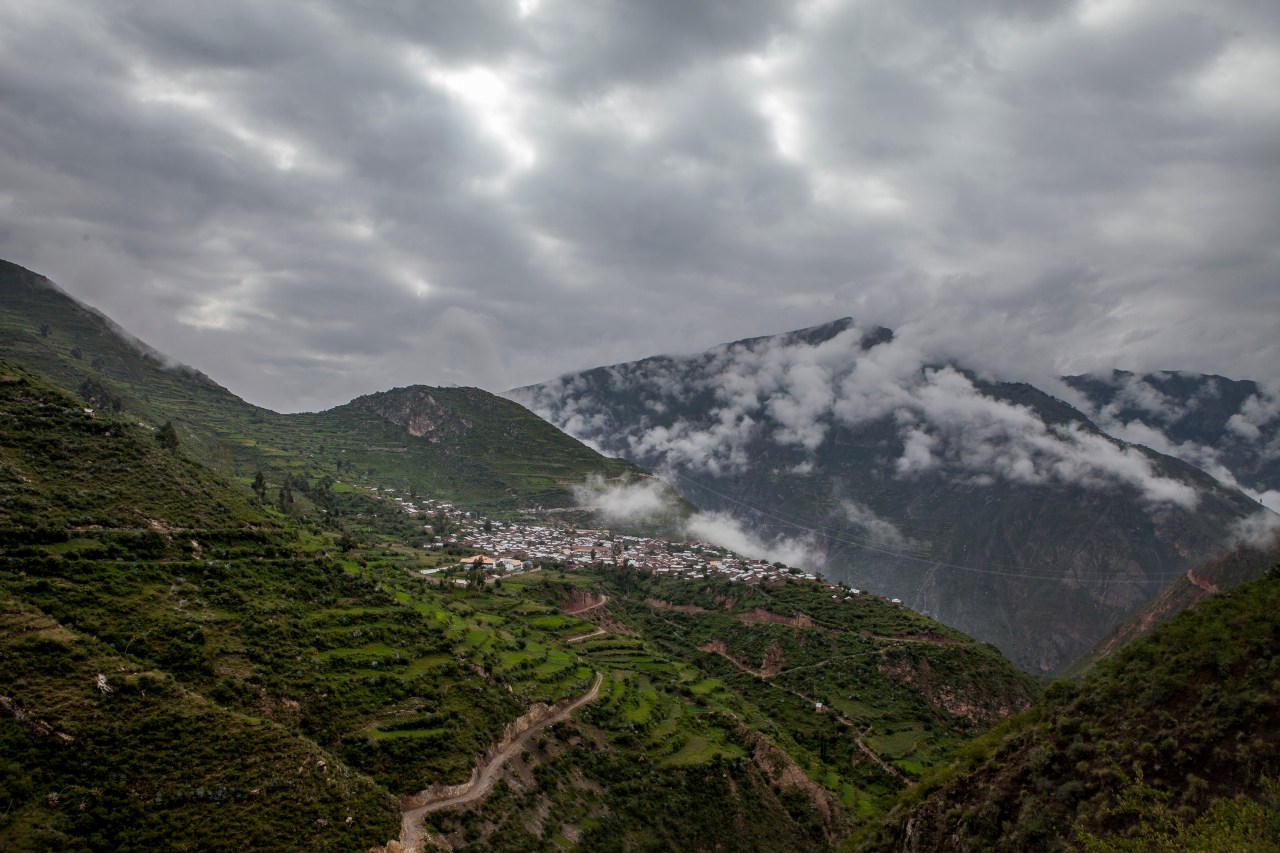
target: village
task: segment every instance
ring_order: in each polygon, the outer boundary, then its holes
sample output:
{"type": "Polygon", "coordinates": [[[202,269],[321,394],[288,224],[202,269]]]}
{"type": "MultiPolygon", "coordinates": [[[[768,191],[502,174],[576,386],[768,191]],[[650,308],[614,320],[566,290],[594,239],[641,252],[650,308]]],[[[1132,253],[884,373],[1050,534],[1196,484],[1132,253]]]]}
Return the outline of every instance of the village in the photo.
{"type": "MultiPolygon", "coordinates": [[[[628,567],[661,575],[692,577],[713,577],[751,584],[783,582],[789,580],[821,580],[817,574],[760,559],[748,559],[711,543],[611,534],[609,530],[525,525],[491,520],[442,501],[398,495],[394,489],[367,487],[372,497],[393,503],[405,514],[423,519],[425,525],[439,519],[447,519],[448,535],[436,537],[424,547],[438,549],[460,545],[480,552],[452,566],[421,570],[423,574],[447,573],[450,568],[483,569],[487,583],[507,574],[536,571],[545,566],[573,569],[595,564],[628,567]]],[[[848,590],[849,594],[858,595],[861,590],[848,590]]]]}

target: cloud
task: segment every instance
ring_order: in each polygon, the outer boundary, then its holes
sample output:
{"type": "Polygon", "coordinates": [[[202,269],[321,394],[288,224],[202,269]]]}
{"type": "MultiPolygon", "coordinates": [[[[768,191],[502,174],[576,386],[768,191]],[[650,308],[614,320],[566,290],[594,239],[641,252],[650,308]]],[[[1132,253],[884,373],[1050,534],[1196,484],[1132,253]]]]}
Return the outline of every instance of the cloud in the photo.
{"type": "MultiPolygon", "coordinates": [[[[1280,199],[1271,189],[1280,114],[1268,94],[1280,66],[1280,18],[1267,4],[1010,2],[947,3],[651,3],[488,0],[462,4],[218,3],[82,4],[64,0],[5,0],[0,65],[0,255],[46,274],[163,352],[197,367],[252,401],[285,410],[325,407],[380,388],[422,382],[508,388],[574,370],[798,327],[849,314],[893,328],[937,365],[954,359],[982,373],[1032,381],[1118,365],[1141,371],[1176,366],[1240,377],[1266,376],[1280,356],[1273,318],[1280,313],[1274,234],[1280,199]],[[441,343],[452,318],[473,318],[490,333],[482,344],[441,343]]],[[[828,364],[764,362],[759,369],[787,388],[767,414],[789,446],[811,452],[831,429],[828,364]]],[[[722,398],[725,432],[746,435],[750,387],[722,398]]]]}
{"type": "Polygon", "coordinates": [[[1230,536],[1230,542],[1243,542],[1260,550],[1280,547],[1280,514],[1268,510],[1264,510],[1240,520],[1232,529],[1230,536]]]}
{"type": "Polygon", "coordinates": [[[905,548],[913,544],[892,522],[879,516],[870,508],[855,501],[846,499],[839,502],[840,508],[846,519],[864,530],[867,537],[873,544],[897,548],[905,548]]]}
{"type": "Polygon", "coordinates": [[[687,533],[693,537],[719,545],[751,559],[763,559],[813,571],[820,570],[824,564],[821,552],[810,540],[784,537],[767,540],[746,529],[743,523],[727,513],[719,512],[703,512],[692,516],[687,524],[687,533]]]}
{"type": "Polygon", "coordinates": [[[1197,500],[1194,488],[1158,474],[1144,453],[1097,434],[1078,424],[1048,424],[1032,409],[982,391],[971,377],[953,366],[929,366],[924,348],[907,338],[883,338],[873,330],[843,322],[816,336],[803,333],[724,345],[695,356],[613,367],[607,371],[609,392],[668,402],[673,414],[661,420],[652,404],[645,415],[611,411],[595,396],[590,375],[569,377],[515,394],[519,400],[576,436],[661,469],[668,466],[718,477],[741,473],[754,463],[761,447],[797,448],[811,460],[837,428],[852,430],[883,422],[895,432],[899,448],[883,448],[895,474],[902,479],[938,473],[961,482],[987,483],[995,479],[1030,485],[1075,485],[1093,489],[1132,487],[1149,502],[1194,507],[1197,500]],[[694,403],[706,407],[707,417],[701,419],[694,403]]]}
{"type": "Polygon", "coordinates": [[[1122,484],[1136,488],[1149,502],[1169,502],[1190,509],[1198,502],[1192,486],[1157,475],[1146,457],[1136,449],[1121,446],[1076,424],[1050,426],[1028,407],[999,400],[981,393],[968,377],[951,367],[938,369],[924,368],[924,381],[913,389],[909,406],[925,425],[910,428],[903,455],[898,462],[899,472],[908,476],[933,465],[935,449],[947,469],[1031,485],[1070,484],[1097,489],[1122,484]]]}
{"type": "MultiPolygon", "coordinates": [[[[1258,393],[1251,396],[1241,405],[1240,410],[1227,421],[1227,428],[1241,438],[1251,442],[1259,442],[1263,437],[1263,428],[1280,417],[1280,391],[1264,388],[1258,393]]],[[[1269,458],[1280,458],[1280,434],[1262,449],[1269,458]]]]}
{"type": "Polygon", "coordinates": [[[574,492],[578,504],[591,507],[607,521],[641,523],[669,513],[674,509],[673,493],[663,482],[655,478],[629,482],[606,481],[598,476],[592,476],[585,484],[575,487],[574,492]]]}

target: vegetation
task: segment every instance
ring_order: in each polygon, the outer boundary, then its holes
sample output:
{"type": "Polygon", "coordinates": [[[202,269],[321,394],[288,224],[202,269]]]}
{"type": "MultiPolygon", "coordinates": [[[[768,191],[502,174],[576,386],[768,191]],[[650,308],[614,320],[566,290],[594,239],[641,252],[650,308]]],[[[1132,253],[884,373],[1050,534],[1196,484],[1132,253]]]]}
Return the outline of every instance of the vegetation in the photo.
{"type": "Polygon", "coordinates": [[[874,596],[803,580],[761,586],[661,577],[617,567],[515,574],[491,585],[473,569],[422,575],[457,563],[467,549],[421,547],[451,531],[449,517],[413,518],[351,483],[376,483],[516,513],[570,499],[565,485],[593,470],[625,475],[632,469],[535,433],[510,404],[468,389],[402,389],[315,415],[281,416],[246,405],[194,371],[172,370],[27,272],[4,266],[8,289],[0,288],[0,349],[47,368],[57,381],[0,361],[0,846],[5,850],[365,850],[399,835],[399,796],[467,780],[524,713],[581,695],[600,677],[596,699],[530,739],[483,800],[427,815],[430,838],[459,850],[880,849],[1278,850],[1280,571],[1205,602],[1101,662],[1079,682],[1059,682],[1028,712],[1037,687],[989,646],[874,596]]]}
{"type": "Polygon", "coordinates": [[[167,448],[125,411],[94,410],[21,368],[0,364],[0,741],[1,839],[13,850],[296,849],[362,850],[398,835],[397,796],[464,780],[514,719],[533,706],[581,695],[602,672],[600,698],[538,737],[479,806],[431,815],[432,832],[463,848],[693,849],[727,842],[740,849],[824,849],[983,721],[947,710],[942,693],[964,689],[952,667],[969,656],[1001,702],[1026,704],[1030,683],[989,649],[881,600],[833,601],[830,590],[808,581],[761,589],[657,578],[603,568],[571,575],[551,570],[507,577],[501,586],[419,573],[456,562],[466,551],[420,547],[447,519],[416,520],[361,491],[321,477],[231,484],[188,455],[187,442],[167,448]],[[750,674],[729,660],[735,655],[751,669],[776,646],[793,671],[750,674]],[[574,591],[609,600],[581,618],[565,611],[574,591]],[[823,711],[814,706],[822,669],[833,690],[823,711]],[[287,487],[293,503],[272,499],[287,487]],[[805,627],[774,623],[763,612],[805,627]]]}
{"type": "Polygon", "coordinates": [[[494,512],[571,507],[577,502],[572,489],[593,475],[607,479],[644,474],[629,462],[604,457],[511,402],[475,388],[417,388],[368,397],[321,413],[281,414],[246,403],[195,369],[174,365],[120,330],[112,321],[65,296],[40,275],[0,260],[0,358],[35,371],[61,389],[78,394],[91,407],[114,415],[122,412],[156,430],[157,441],[171,450],[178,442],[224,477],[248,483],[260,469],[273,484],[297,478],[343,480],[403,488],[411,483],[437,497],[494,512]],[[407,395],[427,407],[425,412],[399,406],[407,395]]]}
{"type": "Polygon", "coordinates": [[[1079,682],[1059,681],[1048,691],[1042,704],[964,747],[957,762],[928,773],[883,824],[877,824],[849,846],[858,849],[1046,850],[1072,848],[1101,851],[1167,849],[1196,850],[1280,849],[1280,818],[1276,798],[1280,759],[1280,573],[1279,566],[1267,576],[1211,598],[1102,661],[1079,682]]]}

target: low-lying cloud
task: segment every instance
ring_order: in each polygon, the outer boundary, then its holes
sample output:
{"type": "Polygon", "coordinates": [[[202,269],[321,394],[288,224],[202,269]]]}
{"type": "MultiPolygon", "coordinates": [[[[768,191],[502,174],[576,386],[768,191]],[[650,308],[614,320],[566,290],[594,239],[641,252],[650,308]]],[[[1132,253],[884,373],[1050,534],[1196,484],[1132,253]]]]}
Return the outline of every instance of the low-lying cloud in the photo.
{"type": "Polygon", "coordinates": [[[841,500],[839,505],[845,519],[860,528],[871,544],[897,549],[909,548],[913,545],[912,541],[907,537],[891,522],[875,513],[871,508],[852,500],[841,500]]]}
{"type": "Polygon", "coordinates": [[[1238,382],[1228,379],[1165,372],[1147,375],[1118,372],[1081,378],[1111,393],[1101,401],[1071,382],[1059,390],[1109,435],[1186,461],[1271,508],[1280,508],[1280,493],[1268,487],[1274,483],[1265,472],[1268,461],[1280,459],[1280,389],[1266,383],[1238,382]],[[1171,383],[1183,386],[1176,398],[1165,391],[1171,383]]]}
{"type": "Polygon", "coordinates": [[[824,564],[821,551],[811,539],[780,537],[767,540],[755,533],[748,530],[741,521],[724,512],[702,512],[691,517],[687,524],[688,535],[729,549],[749,558],[766,560],[813,571],[820,570],[824,564]]]}
{"type": "MultiPolygon", "coordinates": [[[[927,348],[912,340],[845,323],[814,343],[808,335],[789,335],[725,345],[691,357],[657,359],[605,369],[606,393],[639,401],[632,411],[620,415],[595,396],[595,386],[584,375],[568,376],[512,395],[577,437],[657,468],[668,466],[717,477],[741,473],[754,463],[753,450],[761,442],[796,451],[806,457],[797,467],[803,471],[835,430],[852,430],[877,423],[890,423],[898,444],[886,447],[886,463],[900,480],[935,473],[982,486],[999,480],[1026,485],[1073,485],[1093,489],[1132,487],[1149,502],[1195,507],[1196,491],[1184,483],[1159,475],[1145,454],[1074,423],[1048,423],[1031,407],[990,395],[959,367],[934,362],[927,348]],[[694,399],[705,401],[706,409],[687,406],[694,399]]],[[[1151,394],[1141,402],[1148,408],[1168,410],[1166,402],[1151,394]]]]}
{"type": "Polygon", "coordinates": [[[632,481],[608,481],[598,476],[592,476],[587,482],[574,488],[575,499],[579,505],[590,507],[606,522],[627,522],[642,523],[670,513],[674,509],[673,493],[663,482],[655,478],[632,481]]]}
{"type": "Polygon", "coordinates": [[[1257,549],[1280,548],[1280,514],[1265,510],[1242,519],[1232,528],[1229,542],[1243,542],[1257,549]]]}

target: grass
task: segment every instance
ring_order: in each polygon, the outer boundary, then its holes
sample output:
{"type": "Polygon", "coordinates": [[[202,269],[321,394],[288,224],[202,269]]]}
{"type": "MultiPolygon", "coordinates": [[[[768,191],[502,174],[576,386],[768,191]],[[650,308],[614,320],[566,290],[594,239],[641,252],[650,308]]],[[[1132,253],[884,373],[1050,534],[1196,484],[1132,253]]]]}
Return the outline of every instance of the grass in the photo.
{"type": "MultiPolygon", "coordinates": [[[[623,572],[544,572],[534,581],[478,591],[436,587],[410,573],[438,558],[408,546],[418,531],[398,514],[382,519],[367,493],[341,490],[332,506],[348,511],[360,540],[344,544],[313,501],[288,516],[263,507],[220,474],[108,420],[85,419],[78,403],[14,369],[1,382],[0,429],[0,480],[12,498],[0,529],[0,595],[7,604],[0,623],[0,693],[77,734],[76,755],[62,755],[9,719],[0,722],[0,758],[0,796],[12,798],[15,819],[66,834],[70,850],[97,830],[79,822],[79,810],[120,812],[120,830],[141,848],[165,846],[149,831],[182,817],[216,840],[267,823],[262,836],[279,842],[289,796],[302,796],[308,828],[276,849],[365,849],[395,834],[394,795],[464,779],[508,724],[532,704],[581,695],[598,669],[608,673],[600,699],[538,737],[533,797],[592,835],[584,848],[625,824],[633,839],[648,833],[668,846],[707,847],[700,831],[716,802],[732,814],[768,815],[785,838],[815,837],[809,809],[791,808],[753,760],[752,732],[857,808],[893,785],[866,768],[851,770],[851,738],[831,714],[815,714],[810,696],[850,696],[883,719],[885,736],[928,730],[904,761],[941,753],[960,736],[921,689],[885,673],[881,664],[911,667],[910,649],[883,650],[859,632],[906,632],[924,624],[894,608],[869,605],[822,612],[817,585],[730,591],[743,598],[726,613],[709,583],[631,578],[623,572]],[[209,791],[225,780],[229,798],[284,778],[291,789],[226,811],[226,822],[179,782],[186,750],[209,791]],[[608,593],[610,623],[622,621],[641,636],[610,634],[570,646],[564,640],[594,627],[558,609],[571,591],[608,593]],[[842,663],[762,681],[699,649],[714,637],[730,654],[757,665],[776,648],[793,668],[837,660],[842,663]],[[365,833],[331,837],[310,828],[328,820],[325,803],[349,804],[367,818],[365,833]],[[756,607],[778,613],[813,612],[816,627],[799,632],[784,625],[747,625],[735,616],[756,607]],[[54,783],[115,791],[59,812],[39,802],[54,783]],[[701,804],[682,826],[642,827],[640,819],[684,802],[701,804]],[[130,789],[182,801],[165,816],[140,814],[130,789]],[[642,603],[648,595],[707,608],[705,613],[658,612],[642,603]],[[72,521],[89,517],[121,525],[81,531],[72,521]],[[118,690],[105,698],[91,687],[100,671],[118,690]],[[44,530],[31,523],[47,505],[55,526],[44,530]],[[78,479],[87,458],[98,466],[93,483],[78,479]],[[298,774],[323,760],[332,776],[298,774]],[[103,500],[84,510],[77,489],[103,500]],[[150,704],[157,696],[173,699],[168,708],[150,704]]],[[[929,650],[932,672],[944,687],[971,673],[948,654],[986,657],[970,648],[929,650]]],[[[340,443],[331,421],[311,417],[312,441],[340,443]]],[[[494,817],[534,814],[512,798],[494,817]]],[[[265,432],[251,437],[262,454],[273,450],[265,432]]],[[[362,440],[387,440],[385,427],[362,440]]]]}

